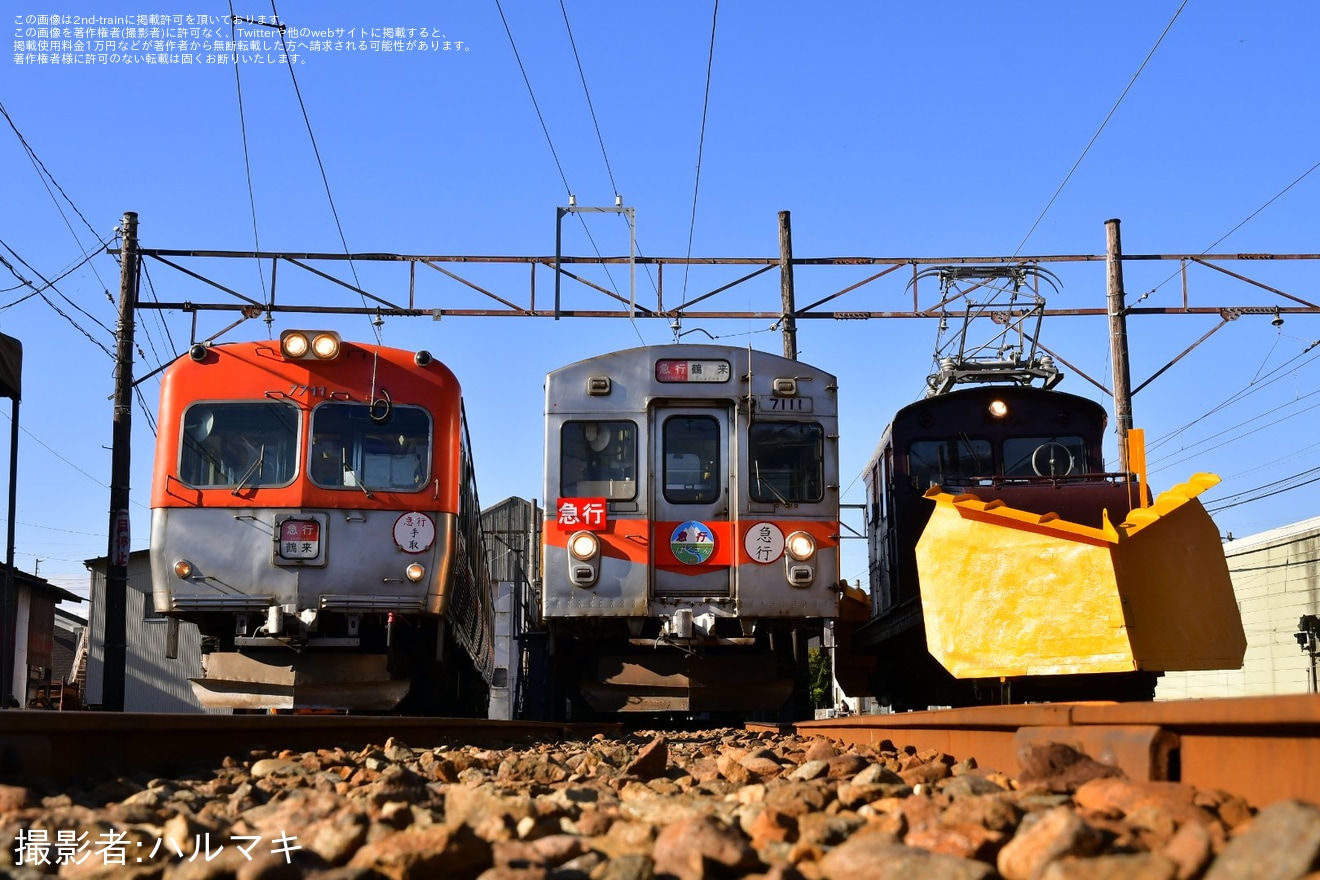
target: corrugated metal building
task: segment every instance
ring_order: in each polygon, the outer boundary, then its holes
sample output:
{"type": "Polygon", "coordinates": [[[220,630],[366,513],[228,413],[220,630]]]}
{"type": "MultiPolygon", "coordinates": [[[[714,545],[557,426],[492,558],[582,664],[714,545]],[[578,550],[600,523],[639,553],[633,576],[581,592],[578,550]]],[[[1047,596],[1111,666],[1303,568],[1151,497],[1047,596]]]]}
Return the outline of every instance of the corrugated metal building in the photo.
{"type": "Polygon", "coordinates": [[[548,689],[544,679],[543,640],[528,644],[527,632],[539,630],[539,591],[541,510],[535,501],[511,497],[483,511],[482,521],[492,582],[495,586],[496,630],[496,670],[491,686],[490,718],[542,717],[545,709],[528,707],[528,689],[544,694],[548,689]]]}
{"type": "MultiPolygon", "coordinates": [[[[179,624],[177,660],[166,658],[169,620],[154,610],[148,550],[138,550],[129,555],[126,600],[126,664],[124,690],[124,712],[204,712],[193,692],[188,680],[201,674],[200,635],[194,624],[179,624]]],[[[89,623],[91,635],[84,700],[90,708],[99,706],[102,700],[105,666],[106,561],[103,557],[85,562],[91,572],[91,612],[89,623]]],[[[228,710],[211,710],[219,714],[227,714],[228,710]]]]}
{"type": "Polygon", "coordinates": [[[1167,700],[1306,693],[1312,689],[1314,658],[1301,649],[1296,638],[1301,617],[1320,613],[1320,516],[1274,530],[1225,542],[1224,548],[1247,639],[1247,649],[1242,669],[1234,670],[1167,673],[1158,685],[1156,699],[1167,700]]]}

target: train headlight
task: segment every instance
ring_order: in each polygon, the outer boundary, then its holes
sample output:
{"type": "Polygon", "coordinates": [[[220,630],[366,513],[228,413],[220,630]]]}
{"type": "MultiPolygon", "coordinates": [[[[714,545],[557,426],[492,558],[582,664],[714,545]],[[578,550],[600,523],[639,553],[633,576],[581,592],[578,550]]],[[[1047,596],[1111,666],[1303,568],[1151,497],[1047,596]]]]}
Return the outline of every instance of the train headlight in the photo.
{"type": "Polygon", "coordinates": [[[287,331],[281,334],[281,351],[287,358],[301,358],[306,355],[310,347],[310,343],[307,337],[300,332],[292,331],[287,331]]]}
{"type": "Polygon", "coordinates": [[[408,580],[415,583],[419,582],[424,578],[426,573],[425,568],[421,563],[411,563],[405,570],[405,574],[408,580]]]}
{"type": "Polygon", "coordinates": [[[1008,407],[1004,401],[996,399],[989,404],[989,412],[992,417],[996,419],[1002,419],[1007,415],[1008,407]]]}
{"type": "Polygon", "coordinates": [[[287,359],[305,359],[330,360],[335,358],[340,354],[341,342],[339,334],[329,331],[312,331],[288,330],[281,333],[280,342],[281,352],[287,359]]]}
{"type": "Polygon", "coordinates": [[[181,579],[187,579],[193,575],[194,568],[191,562],[185,559],[180,559],[174,563],[173,570],[175,576],[181,579]]]}
{"type": "Polygon", "coordinates": [[[337,357],[340,349],[340,341],[337,335],[328,333],[321,333],[316,335],[312,342],[312,352],[318,359],[327,360],[337,357]]]}
{"type": "Polygon", "coordinates": [[[582,560],[588,560],[593,558],[599,553],[599,540],[594,533],[583,531],[579,531],[571,536],[568,543],[569,552],[575,557],[582,560]]]}
{"type": "Polygon", "coordinates": [[[792,558],[801,561],[806,561],[812,558],[816,551],[816,544],[811,535],[803,531],[797,531],[790,534],[785,541],[785,549],[792,558]]]}

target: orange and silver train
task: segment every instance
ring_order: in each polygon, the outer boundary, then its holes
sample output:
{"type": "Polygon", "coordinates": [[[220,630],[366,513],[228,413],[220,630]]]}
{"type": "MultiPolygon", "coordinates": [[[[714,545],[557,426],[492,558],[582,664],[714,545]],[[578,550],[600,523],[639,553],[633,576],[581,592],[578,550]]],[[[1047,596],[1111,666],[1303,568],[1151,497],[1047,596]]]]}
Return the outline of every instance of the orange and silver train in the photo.
{"type": "Polygon", "coordinates": [[[818,635],[840,609],[837,387],[835,376],[806,364],[758,351],[712,344],[649,346],[592,357],[547,374],[546,395],[542,615],[550,640],[557,711],[690,713],[791,711],[795,686],[805,683],[806,639],[818,635]]]}
{"type": "Polygon", "coordinates": [[[202,706],[215,708],[404,710],[423,714],[482,714],[491,672],[493,615],[471,454],[459,385],[453,373],[429,354],[346,342],[333,332],[284,331],[278,341],[194,346],[164,371],[152,492],[151,557],[155,608],[170,618],[195,624],[202,635],[202,674],[192,682],[202,706]]]}
{"type": "Polygon", "coordinates": [[[862,663],[840,663],[870,680],[840,680],[849,695],[872,695],[895,710],[1001,702],[1152,699],[1158,677],[1169,670],[1240,668],[1246,643],[1217,529],[1196,497],[1219,479],[1203,473],[1152,498],[1144,483],[1144,454],[1138,441],[1129,444],[1130,473],[1106,473],[1101,452],[1107,418],[1102,405],[1049,387],[982,385],[931,396],[898,410],[866,472],[872,616],[849,640],[857,655],[872,660],[868,677],[862,663]]]}

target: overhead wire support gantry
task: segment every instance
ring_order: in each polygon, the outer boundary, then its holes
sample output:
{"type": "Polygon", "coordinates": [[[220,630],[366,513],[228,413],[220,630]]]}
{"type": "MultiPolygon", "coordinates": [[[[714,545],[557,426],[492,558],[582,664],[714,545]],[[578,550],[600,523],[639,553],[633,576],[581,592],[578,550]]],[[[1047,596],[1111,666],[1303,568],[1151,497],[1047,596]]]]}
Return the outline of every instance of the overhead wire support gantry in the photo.
{"type": "MultiPolygon", "coordinates": [[[[140,301],[137,308],[192,312],[218,311],[359,314],[407,317],[586,317],[595,318],[782,319],[778,286],[765,288],[766,309],[738,310],[712,308],[710,301],[784,265],[781,257],[722,257],[426,255],[140,248],[137,253],[181,273],[215,295],[211,302],[196,296],[180,300],[140,301]],[[268,261],[275,275],[281,266],[297,269],[367,298],[372,304],[311,305],[281,300],[275,279],[265,299],[244,292],[232,281],[222,281],[187,266],[184,261],[268,261]],[[655,304],[635,301],[587,278],[579,267],[630,264],[656,268],[655,304]],[[664,278],[666,267],[745,267],[742,274],[666,306],[664,278]],[[604,299],[600,307],[540,307],[537,302],[538,270],[554,274],[556,283],[567,280],[604,299]],[[370,290],[334,276],[325,266],[347,263],[380,263],[406,265],[406,276],[385,289],[370,290]],[[508,290],[470,277],[475,266],[525,267],[530,275],[522,304],[508,290]],[[429,268],[455,284],[461,293],[473,293],[486,302],[485,307],[455,304],[452,286],[445,291],[420,290],[419,268],[429,268]]],[[[899,318],[939,318],[939,300],[922,305],[923,291],[937,292],[937,283],[919,284],[921,274],[945,266],[1107,263],[1106,253],[1007,257],[943,256],[919,257],[856,256],[791,258],[791,266],[799,272],[798,289],[822,290],[816,275],[809,284],[802,283],[803,269],[877,269],[842,286],[828,285],[829,292],[794,310],[795,320],[857,320],[899,318]],[[877,288],[877,283],[896,272],[908,290],[911,307],[877,308],[855,301],[877,288]]],[[[1320,314],[1320,304],[1220,265],[1236,262],[1281,264],[1286,261],[1317,261],[1320,254],[1123,254],[1125,264],[1153,261],[1179,263],[1180,301],[1177,305],[1129,305],[1126,315],[1217,315],[1229,321],[1246,314],[1320,314]],[[1193,305],[1187,271],[1198,265],[1271,295],[1276,301],[1268,305],[1193,305]]],[[[1044,307],[1043,316],[1107,316],[1107,308],[1099,303],[1094,307],[1044,307]]],[[[1067,285],[1070,292],[1078,287],[1075,280],[1067,285]]],[[[1098,275],[1095,291],[1104,289],[1098,275]]]]}

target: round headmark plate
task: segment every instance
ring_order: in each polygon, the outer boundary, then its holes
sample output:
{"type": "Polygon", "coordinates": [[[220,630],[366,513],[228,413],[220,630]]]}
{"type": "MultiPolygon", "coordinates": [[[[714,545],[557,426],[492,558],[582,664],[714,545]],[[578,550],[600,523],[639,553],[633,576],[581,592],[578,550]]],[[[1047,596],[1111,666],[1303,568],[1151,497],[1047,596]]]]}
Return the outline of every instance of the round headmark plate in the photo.
{"type": "Polygon", "coordinates": [[[436,534],[435,523],[428,515],[420,512],[409,512],[399,516],[393,527],[393,535],[397,545],[406,553],[419,554],[430,549],[435,540],[436,534]]]}
{"type": "Polygon", "coordinates": [[[784,534],[778,526],[772,523],[761,522],[753,525],[748,529],[744,539],[744,548],[748,558],[755,563],[766,564],[775,562],[782,556],[785,545],[784,534]]]}
{"type": "Polygon", "coordinates": [[[710,527],[700,521],[686,521],[677,526],[671,536],[670,543],[671,550],[676,559],[686,565],[696,565],[704,563],[713,555],[715,548],[714,535],[710,527]]]}

